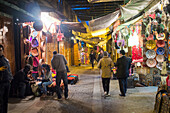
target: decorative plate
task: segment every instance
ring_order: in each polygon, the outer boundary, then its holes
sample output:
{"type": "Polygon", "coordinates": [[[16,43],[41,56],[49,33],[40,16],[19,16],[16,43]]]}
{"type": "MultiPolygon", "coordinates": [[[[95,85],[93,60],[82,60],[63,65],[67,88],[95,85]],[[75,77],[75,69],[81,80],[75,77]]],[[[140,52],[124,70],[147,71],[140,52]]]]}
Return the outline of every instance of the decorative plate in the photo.
{"type": "Polygon", "coordinates": [[[154,59],[147,59],[146,63],[148,67],[155,67],[156,65],[156,60],[154,59]]]}
{"type": "Polygon", "coordinates": [[[149,60],[151,58],[155,58],[156,54],[157,53],[153,50],[149,50],[146,52],[146,56],[149,60]]]}
{"type": "Polygon", "coordinates": [[[164,60],[164,55],[157,55],[156,60],[159,62],[163,62],[164,60]]]}
{"type": "Polygon", "coordinates": [[[165,53],[165,49],[161,47],[158,47],[157,50],[157,54],[159,55],[163,55],[165,53]]]}
{"type": "Polygon", "coordinates": [[[158,47],[164,47],[165,45],[165,41],[163,40],[157,40],[157,43],[156,43],[158,47]]]}
{"type": "Polygon", "coordinates": [[[156,46],[156,42],[153,40],[148,40],[146,43],[146,48],[149,49],[154,49],[156,46]]]}
{"type": "Polygon", "coordinates": [[[157,40],[164,40],[165,38],[165,34],[164,33],[160,33],[156,36],[157,40]]]}

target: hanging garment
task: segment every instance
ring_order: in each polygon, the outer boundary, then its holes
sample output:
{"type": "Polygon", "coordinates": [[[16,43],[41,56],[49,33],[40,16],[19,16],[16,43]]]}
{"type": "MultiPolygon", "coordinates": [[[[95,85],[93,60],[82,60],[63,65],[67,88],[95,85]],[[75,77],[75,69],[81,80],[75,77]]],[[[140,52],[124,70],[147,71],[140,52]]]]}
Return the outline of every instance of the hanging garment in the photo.
{"type": "Polygon", "coordinates": [[[166,61],[164,61],[162,65],[162,69],[161,74],[165,75],[166,73],[167,75],[166,63],[166,61]]]}

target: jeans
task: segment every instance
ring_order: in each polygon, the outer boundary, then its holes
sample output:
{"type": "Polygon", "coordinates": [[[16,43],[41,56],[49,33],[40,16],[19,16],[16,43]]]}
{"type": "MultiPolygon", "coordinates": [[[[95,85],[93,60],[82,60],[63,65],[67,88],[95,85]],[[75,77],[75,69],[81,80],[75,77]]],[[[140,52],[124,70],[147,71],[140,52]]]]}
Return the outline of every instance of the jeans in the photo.
{"type": "Polygon", "coordinates": [[[60,86],[61,82],[61,79],[63,79],[64,87],[64,95],[66,99],[68,96],[68,84],[67,73],[65,72],[57,72],[56,77],[56,85],[57,91],[56,89],[59,100],[61,97],[62,99],[61,94],[60,86]]]}
{"type": "Polygon", "coordinates": [[[123,78],[125,79],[118,79],[119,81],[119,85],[121,94],[124,95],[126,94],[127,88],[127,78],[123,78]]]}
{"type": "Polygon", "coordinates": [[[94,67],[94,60],[91,61],[92,67],[94,67]]]}
{"type": "Polygon", "coordinates": [[[32,73],[32,77],[36,80],[37,80],[38,74],[39,73],[32,73]]]}
{"type": "Polygon", "coordinates": [[[6,83],[0,83],[0,113],[7,113],[8,107],[8,97],[10,89],[10,83],[8,82],[6,83]]]}
{"type": "Polygon", "coordinates": [[[44,82],[42,83],[43,89],[43,93],[46,94],[47,94],[47,86],[53,83],[50,81],[46,82],[44,82]]]}
{"type": "Polygon", "coordinates": [[[108,95],[109,92],[110,80],[110,78],[102,78],[102,81],[104,92],[107,92],[108,95]]]}
{"type": "Polygon", "coordinates": [[[20,98],[24,98],[25,97],[26,87],[26,83],[22,82],[20,82],[19,85],[19,96],[20,98]]]}

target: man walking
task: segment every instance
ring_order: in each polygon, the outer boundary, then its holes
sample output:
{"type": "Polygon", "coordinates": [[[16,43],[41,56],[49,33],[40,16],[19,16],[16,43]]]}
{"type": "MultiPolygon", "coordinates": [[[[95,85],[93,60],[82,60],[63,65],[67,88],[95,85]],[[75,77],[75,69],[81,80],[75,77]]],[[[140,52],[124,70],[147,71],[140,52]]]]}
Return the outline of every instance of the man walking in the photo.
{"type": "Polygon", "coordinates": [[[58,100],[61,100],[62,98],[60,88],[61,79],[63,79],[64,87],[64,93],[65,99],[68,99],[68,82],[67,75],[66,66],[67,62],[64,56],[60,54],[56,53],[58,52],[56,51],[53,52],[53,57],[51,61],[52,68],[56,70],[56,82],[57,90],[58,100]]]}
{"type": "Polygon", "coordinates": [[[104,96],[110,96],[109,92],[109,88],[111,75],[111,68],[113,67],[113,63],[111,58],[107,56],[109,55],[108,54],[106,50],[103,54],[104,54],[104,57],[100,60],[98,64],[98,69],[99,67],[102,71],[102,81],[104,92],[104,96]]]}
{"type": "Polygon", "coordinates": [[[4,51],[4,47],[0,44],[0,113],[7,113],[8,105],[8,98],[10,87],[10,83],[13,78],[10,68],[10,65],[8,59],[5,58],[3,51],[4,51]]]}
{"type": "Polygon", "coordinates": [[[129,77],[129,71],[131,64],[130,58],[129,58],[125,56],[125,52],[124,50],[120,50],[120,57],[121,58],[117,59],[117,61],[115,65],[117,67],[117,71],[116,75],[118,80],[119,80],[119,85],[121,94],[118,95],[125,97],[126,96],[127,86],[127,77],[129,77]]]}
{"type": "Polygon", "coordinates": [[[102,57],[103,59],[103,50],[101,48],[100,53],[98,56],[97,62],[99,62],[102,57]]]}
{"type": "Polygon", "coordinates": [[[94,69],[94,60],[96,59],[95,56],[95,52],[94,54],[93,49],[90,54],[90,61],[92,65],[92,69],[94,69]]]}

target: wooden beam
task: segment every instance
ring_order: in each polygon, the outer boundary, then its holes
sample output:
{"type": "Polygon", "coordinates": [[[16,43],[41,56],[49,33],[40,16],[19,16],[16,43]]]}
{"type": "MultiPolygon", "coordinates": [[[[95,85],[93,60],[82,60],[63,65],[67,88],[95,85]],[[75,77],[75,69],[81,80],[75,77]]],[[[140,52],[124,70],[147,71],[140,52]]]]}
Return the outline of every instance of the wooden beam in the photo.
{"type": "Polygon", "coordinates": [[[89,3],[86,1],[71,1],[73,0],[70,1],[66,0],[67,3],[71,5],[81,5],[90,4],[94,5],[107,4],[108,5],[117,3],[115,4],[123,4],[125,2],[122,1],[118,1],[108,2],[102,3],[104,2],[100,3],[98,3],[92,4],[94,3],[89,3]]]}

